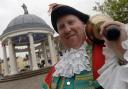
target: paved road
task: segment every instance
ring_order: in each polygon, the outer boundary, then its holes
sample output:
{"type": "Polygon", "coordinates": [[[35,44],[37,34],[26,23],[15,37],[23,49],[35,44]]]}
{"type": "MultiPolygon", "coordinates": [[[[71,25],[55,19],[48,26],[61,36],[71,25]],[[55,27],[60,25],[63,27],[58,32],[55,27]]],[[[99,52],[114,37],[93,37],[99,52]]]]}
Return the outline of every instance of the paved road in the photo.
{"type": "Polygon", "coordinates": [[[1,83],[0,84],[0,89],[41,89],[41,84],[42,80],[45,75],[39,75],[29,78],[18,80],[12,81],[1,83]]]}

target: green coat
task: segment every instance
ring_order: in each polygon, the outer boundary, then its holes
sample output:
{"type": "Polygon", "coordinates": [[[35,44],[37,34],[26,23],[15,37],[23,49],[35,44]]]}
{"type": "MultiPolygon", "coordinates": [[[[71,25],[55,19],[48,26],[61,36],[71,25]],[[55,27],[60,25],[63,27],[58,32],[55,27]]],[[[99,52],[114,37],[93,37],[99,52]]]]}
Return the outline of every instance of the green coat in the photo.
{"type": "MultiPolygon", "coordinates": [[[[94,80],[93,76],[93,72],[91,71],[87,71],[86,70],[82,71],[80,74],[75,74],[74,76],[70,78],[62,77],[63,76],[57,77],[53,77],[52,80],[51,89],[94,89],[99,87],[100,86],[97,81],[94,80]]],[[[87,49],[87,51],[91,58],[89,59],[91,59],[90,62],[92,65],[92,49],[89,45],[86,49],[87,49]]],[[[45,83],[42,84],[43,89],[49,89],[48,85],[45,83]]]]}
{"type": "MultiPolygon", "coordinates": [[[[97,82],[98,81],[93,80],[93,76],[91,71],[85,71],[87,70],[83,71],[79,74],[75,74],[74,76],[70,78],[60,77],[55,77],[53,78],[51,87],[53,87],[50,89],[94,89],[100,86],[97,82]]],[[[46,84],[43,84],[43,89],[49,89],[46,84]]]]}

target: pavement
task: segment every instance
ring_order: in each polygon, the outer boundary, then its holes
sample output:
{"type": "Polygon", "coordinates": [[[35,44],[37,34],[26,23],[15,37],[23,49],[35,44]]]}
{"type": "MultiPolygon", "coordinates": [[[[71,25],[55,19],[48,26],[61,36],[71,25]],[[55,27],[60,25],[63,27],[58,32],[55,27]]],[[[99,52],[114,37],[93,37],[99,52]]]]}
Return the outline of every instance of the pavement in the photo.
{"type": "Polygon", "coordinates": [[[41,74],[43,75],[39,75],[24,79],[17,80],[5,82],[4,83],[0,83],[0,89],[42,89],[41,86],[42,81],[45,75],[41,74]]]}

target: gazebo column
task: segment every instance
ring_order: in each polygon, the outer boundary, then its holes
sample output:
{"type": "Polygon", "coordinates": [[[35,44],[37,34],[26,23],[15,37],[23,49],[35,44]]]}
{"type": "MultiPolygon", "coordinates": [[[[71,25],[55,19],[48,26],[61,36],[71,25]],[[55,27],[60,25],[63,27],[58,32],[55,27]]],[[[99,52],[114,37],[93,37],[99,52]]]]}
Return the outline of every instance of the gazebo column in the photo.
{"type": "Polygon", "coordinates": [[[52,65],[54,65],[57,61],[55,53],[54,49],[55,51],[55,48],[53,46],[51,36],[51,34],[48,34],[48,42],[49,44],[51,57],[52,65]]]}
{"type": "Polygon", "coordinates": [[[47,54],[45,42],[43,44],[42,42],[43,48],[44,53],[43,51],[45,61],[45,65],[48,66],[49,65],[48,62],[47,54]]]}
{"type": "Polygon", "coordinates": [[[55,44],[55,41],[52,39],[53,48],[56,61],[57,62],[58,61],[57,58],[57,52],[55,44]]]}
{"type": "Polygon", "coordinates": [[[3,44],[2,46],[3,50],[3,55],[4,67],[4,71],[5,69],[4,73],[5,77],[7,75],[9,75],[9,68],[7,58],[6,45],[3,44]]]}
{"type": "Polygon", "coordinates": [[[39,69],[37,63],[35,50],[34,42],[33,38],[32,33],[30,33],[28,34],[30,43],[31,56],[32,62],[33,66],[32,64],[32,69],[35,70],[39,69]]]}
{"type": "Polygon", "coordinates": [[[12,42],[12,41],[9,37],[8,42],[9,53],[10,65],[11,71],[11,75],[16,74],[18,73],[16,65],[16,61],[14,51],[13,47],[14,49],[12,42]]]}
{"type": "Polygon", "coordinates": [[[40,62],[43,58],[44,60],[43,52],[41,51],[44,51],[40,48],[41,49],[40,52],[40,62]]]}
{"type": "Polygon", "coordinates": [[[37,56],[38,58],[38,62],[39,64],[42,58],[43,60],[43,57],[41,51],[41,47],[40,45],[39,51],[37,56]]]}
{"type": "Polygon", "coordinates": [[[29,58],[28,62],[29,60],[30,70],[32,70],[32,64],[33,66],[32,61],[32,57],[30,47],[28,44],[28,58],[29,58]]]}

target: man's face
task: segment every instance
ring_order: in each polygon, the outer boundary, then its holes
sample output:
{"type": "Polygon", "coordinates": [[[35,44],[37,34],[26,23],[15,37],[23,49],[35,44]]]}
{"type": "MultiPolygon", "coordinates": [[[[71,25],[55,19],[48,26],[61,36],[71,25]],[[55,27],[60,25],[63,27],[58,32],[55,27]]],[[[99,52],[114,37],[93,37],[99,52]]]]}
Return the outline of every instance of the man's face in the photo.
{"type": "Polygon", "coordinates": [[[73,15],[66,15],[60,18],[59,19],[57,22],[57,26],[58,32],[60,36],[60,38],[62,42],[66,48],[79,48],[83,43],[85,39],[84,31],[85,27],[84,23],[77,17],[73,15]]]}

